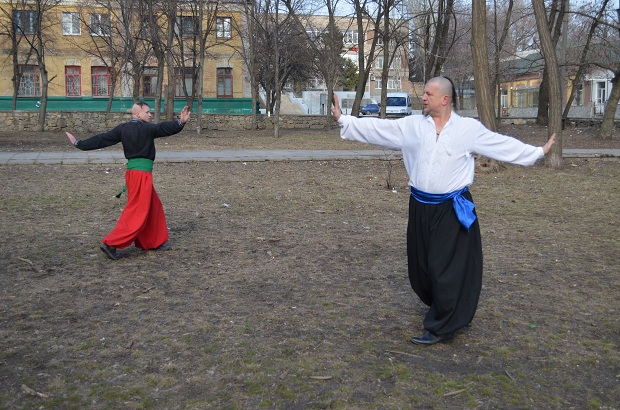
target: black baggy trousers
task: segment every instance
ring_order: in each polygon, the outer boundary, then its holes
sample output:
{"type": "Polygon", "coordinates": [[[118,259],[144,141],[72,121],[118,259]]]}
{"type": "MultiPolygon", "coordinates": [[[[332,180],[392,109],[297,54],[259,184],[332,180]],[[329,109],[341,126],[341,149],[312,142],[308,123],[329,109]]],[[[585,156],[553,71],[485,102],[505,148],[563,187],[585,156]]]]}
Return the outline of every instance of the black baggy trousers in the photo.
{"type": "MultiPolygon", "coordinates": [[[[437,335],[442,335],[453,332],[469,324],[475,315],[481,290],[482,280],[483,260],[480,230],[477,217],[468,232],[460,225],[453,208],[452,199],[440,204],[424,204],[410,196],[407,236],[408,270],[411,286],[418,296],[429,308],[423,323],[425,329],[437,335]]],[[[465,197],[473,202],[470,192],[465,192],[465,197]]]]}

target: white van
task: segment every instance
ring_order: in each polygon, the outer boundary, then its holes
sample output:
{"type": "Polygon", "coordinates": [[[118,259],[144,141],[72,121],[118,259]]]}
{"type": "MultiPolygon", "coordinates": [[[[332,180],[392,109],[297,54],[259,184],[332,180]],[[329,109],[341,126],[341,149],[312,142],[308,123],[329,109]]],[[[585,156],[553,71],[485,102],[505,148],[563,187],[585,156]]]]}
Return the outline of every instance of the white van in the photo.
{"type": "Polygon", "coordinates": [[[390,92],[392,93],[387,93],[385,105],[386,112],[386,116],[406,116],[412,114],[411,99],[408,93],[404,92],[390,92]]]}

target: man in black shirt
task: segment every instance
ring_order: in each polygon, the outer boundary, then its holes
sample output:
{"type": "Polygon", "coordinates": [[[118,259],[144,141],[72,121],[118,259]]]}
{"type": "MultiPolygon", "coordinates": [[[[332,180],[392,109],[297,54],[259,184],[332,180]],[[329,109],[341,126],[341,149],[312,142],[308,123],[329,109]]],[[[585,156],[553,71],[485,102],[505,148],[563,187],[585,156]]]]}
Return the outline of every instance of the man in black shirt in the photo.
{"type": "Polygon", "coordinates": [[[67,131],[66,136],[76,148],[83,150],[95,150],[122,143],[125,156],[128,160],[127,169],[125,176],[128,197],[126,206],[115,227],[103,240],[100,249],[113,260],[120,258],[115,249],[122,249],[134,243],[136,247],[144,249],[168,249],[168,234],[163,207],[152,183],[152,171],[156,153],[154,139],[176,134],[182,130],[191,113],[188,107],[184,107],[178,120],[151,124],[152,114],[147,103],[139,100],[132,108],[132,120],[117,126],[111,130],[80,141],[67,131]]]}

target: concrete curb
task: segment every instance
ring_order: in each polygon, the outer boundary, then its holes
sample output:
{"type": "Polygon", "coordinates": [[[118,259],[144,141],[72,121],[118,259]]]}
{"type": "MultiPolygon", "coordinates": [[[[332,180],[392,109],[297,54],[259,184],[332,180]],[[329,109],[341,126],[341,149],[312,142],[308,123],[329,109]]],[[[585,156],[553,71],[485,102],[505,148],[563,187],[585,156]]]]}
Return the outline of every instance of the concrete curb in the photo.
{"type": "MultiPolygon", "coordinates": [[[[403,157],[399,151],[381,150],[220,150],[202,150],[198,151],[158,151],[157,156],[157,162],[192,162],[196,161],[217,162],[231,162],[284,161],[295,161],[373,159],[394,159],[403,157]]],[[[99,150],[95,151],[55,152],[0,152],[0,165],[33,164],[60,164],[64,165],[79,164],[125,164],[126,160],[122,151],[112,151],[99,150]]],[[[620,158],[620,149],[563,149],[563,158],[620,158]]]]}

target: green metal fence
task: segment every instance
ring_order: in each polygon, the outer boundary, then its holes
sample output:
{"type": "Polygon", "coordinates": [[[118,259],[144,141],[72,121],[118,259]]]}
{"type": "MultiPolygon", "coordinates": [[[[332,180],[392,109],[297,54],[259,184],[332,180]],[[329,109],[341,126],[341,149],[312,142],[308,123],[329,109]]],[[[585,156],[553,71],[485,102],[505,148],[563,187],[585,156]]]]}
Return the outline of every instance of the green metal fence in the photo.
{"type": "MultiPolygon", "coordinates": [[[[48,97],[47,111],[78,111],[103,112],[107,109],[108,99],[88,97],[78,97],[74,98],[60,97],[48,97]]],[[[202,112],[205,114],[252,114],[251,98],[233,98],[229,99],[207,98],[203,98],[203,107],[202,112]]],[[[16,110],[34,111],[38,110],[40,105],[40,98],[24,97],[17,98],[16,110]]],[[[112,102],[111,112],[125,112],[131,109],[133,102],[133,98],[123,97],[115,97],[112,102]]],[[[12,97],[8,96],[0,96],[0,110],[5,111],[11,111],[12,97]]],[[[180,112],[186,104],[186,99],[174,99],[175,112],[180,112]]],[[[154,99],[150,98],[143,98],[149,104],[152,110],[154,106],[154,99]]],[[[197,112],[198,108],[198,103],[196,99],[191,112],[197,112]]],[[[165,100],[162,100],[162,112],[165,108],[165,100]]],[[[258,112],[258,105],[255,110],[258,112]]]]}

